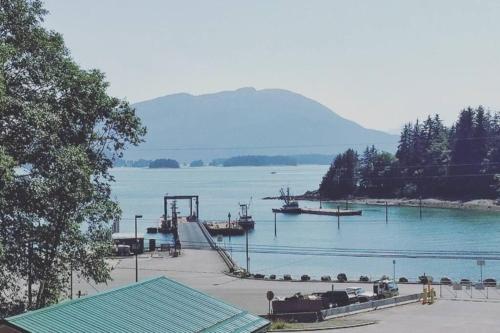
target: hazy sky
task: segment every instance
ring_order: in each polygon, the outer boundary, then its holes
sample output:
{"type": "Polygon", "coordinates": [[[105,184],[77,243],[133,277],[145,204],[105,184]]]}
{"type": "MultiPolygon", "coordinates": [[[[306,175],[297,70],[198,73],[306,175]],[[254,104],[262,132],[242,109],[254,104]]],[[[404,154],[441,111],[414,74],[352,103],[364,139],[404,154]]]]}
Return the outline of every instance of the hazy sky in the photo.
{"type": "Polygon", "coordinates": [[[289,89],[319,101],[343,116],[358,122],[367,127],[385,130],[398,129],[403,122],[438,111],[448,122],[454,120],[459,110],[465,106],[482,104],[493,110],[500,110],[500,1],[459,0],[441,1],[370,1],[256,0],[248,1],[84,0],[47,0],[46,7],[50,12],[45,25],[62,33],[75,59],[86,68],[99,68],[107,74],[112,94],[135,102],[177,92],[198,94],[235,89],[246,86],[289,89]]]}

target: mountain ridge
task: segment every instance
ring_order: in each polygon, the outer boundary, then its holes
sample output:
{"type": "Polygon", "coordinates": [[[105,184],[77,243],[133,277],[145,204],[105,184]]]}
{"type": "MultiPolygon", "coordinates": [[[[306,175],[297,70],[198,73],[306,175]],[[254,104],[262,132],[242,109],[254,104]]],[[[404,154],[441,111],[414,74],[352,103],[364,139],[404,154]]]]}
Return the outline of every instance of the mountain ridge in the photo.
{"type": "Polygon", "coordinates": [[[145,143],[138,147],[133,147],[124,155],[127,159],[168,157],[186,161],[197,159],[209,160],[215,158],[225,158],[238,155],[279,155],[313,153],[334,154],[351,144],[356,148],[370,144],[378,144],[382,141],[387,142],[389,151],[393,151],[398,137],[377,130],[369,129],[339,115],[324,105],[310,98],[285,89],[264,89],[258,90],[252,87],[244,87],[238,89],[198,95],[186,93],[176,93],[132,104],[148,129],[145,143]]]}

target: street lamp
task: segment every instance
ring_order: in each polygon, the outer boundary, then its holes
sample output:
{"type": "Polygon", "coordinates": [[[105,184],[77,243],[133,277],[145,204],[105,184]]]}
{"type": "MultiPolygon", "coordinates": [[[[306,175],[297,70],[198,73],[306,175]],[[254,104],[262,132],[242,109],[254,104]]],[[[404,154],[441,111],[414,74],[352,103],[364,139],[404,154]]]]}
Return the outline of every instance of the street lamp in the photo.
{"type": "Polygon", "coordinates": [[[135,279],[137,283],[138,281],[138,253],[139,245],[137,233],[137,219],[144,217],[141,215],[135,215],[135,256],[135,279]]]}
{"type": "Polygon", "coordinates": [[[397,260],[393,259],[393,277],[395,283],[396,281],[396,261],[397,260]]]}

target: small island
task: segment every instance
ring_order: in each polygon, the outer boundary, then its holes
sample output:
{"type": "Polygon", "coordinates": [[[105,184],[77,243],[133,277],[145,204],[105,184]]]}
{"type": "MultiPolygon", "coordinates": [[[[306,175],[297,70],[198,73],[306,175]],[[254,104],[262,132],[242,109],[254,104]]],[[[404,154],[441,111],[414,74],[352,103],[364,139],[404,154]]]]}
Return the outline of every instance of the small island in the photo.
{"type": "Polygon", "coordinates": [[[204,166],[204,162],[201,160],[195,160],[191,162],[189,166],[192,167],[202,167],[204,166]]]}
{"type": "Polygon", "coordinates": [[[157,159],[152,161],[151,161],[149,165],[149,168],[178,168],[180,167],[179,163],[175,160],[171,159],[157,159]]]}

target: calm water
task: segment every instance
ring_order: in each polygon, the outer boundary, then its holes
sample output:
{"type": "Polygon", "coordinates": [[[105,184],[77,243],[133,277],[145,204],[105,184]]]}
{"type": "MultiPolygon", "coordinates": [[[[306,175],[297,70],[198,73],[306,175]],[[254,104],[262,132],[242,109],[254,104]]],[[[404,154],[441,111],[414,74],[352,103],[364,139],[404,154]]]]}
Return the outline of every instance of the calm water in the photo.
{"type": "MultiPolygon", "coordinates": [[[[427,251],[491,251],[500,252],[500,214],[483,212],[442,209],[424,209],[421,221],[418,208],[389,207],[389,223],[385,223],[385,207],[360,205],[353,207],[364,210],[361,217],[342,217],[338,229],[336,217],[305,215],[277,215],[277,237],[274,237],[274,215],[270,209],[280,206],[282,202],[260,199],[266,196],[276,196],[281,186],[289,186],[298,194],[317,187],[328,166],[299,166],[295,167],[239,167],[229,168],[213,167],[170,169],[147,169],[119,168],[112,171],[117,180],[113,187],[113,193],[123,209],[122,232],[133,231],[133,215],[143,214],[140,230],[155,225],[163,210],[163,195],[199,194],[200,198],[200,219],[226,219],[229,211],[235,218],[238,214],[238,202],[247,203],[252,199],[250,211],[256,221],[256,229],[249,234],[251,272],[280,275],[287,273],[297,276],[307,274],[317,277],[327,274],[333,276],[343,272],[354,278],[364,275],[379,277],[383,274],[393,275],[393,259],[396,260],[396,275],[414,278],[424,273],[435,277],[448,276],[455,279],[464,278],[479,280],[480,271],[474,259],[422,259],[394,257],[390,255],[398,250],[427,251]],[[362,257],[327,255],[327,250],[334,248],[351,253],[353,249],[366,249],[363,253],[380,254],[379,250],[390,250],[386,257],[362,257]],[[274,253],[254,253],[252,249],[260,251],[274,253]],[[318,255],[309,255],[313,250],[318,255]]],[[[237,250],[245,241],[245,236],[233,237],[230,242],[226,237],[222,244],[234,250],[231,254],[241,266],[245,266],[245,253],[237,250]]],[[[500,261],[487,260],[482,276],[500,278],[500,261]]],[[[179,202],[181,215],[188,213],[188,204],[179,202]]],[[[313,202],[300,202],[301,206],[315,207],[320,204],[313,202]]]]}

